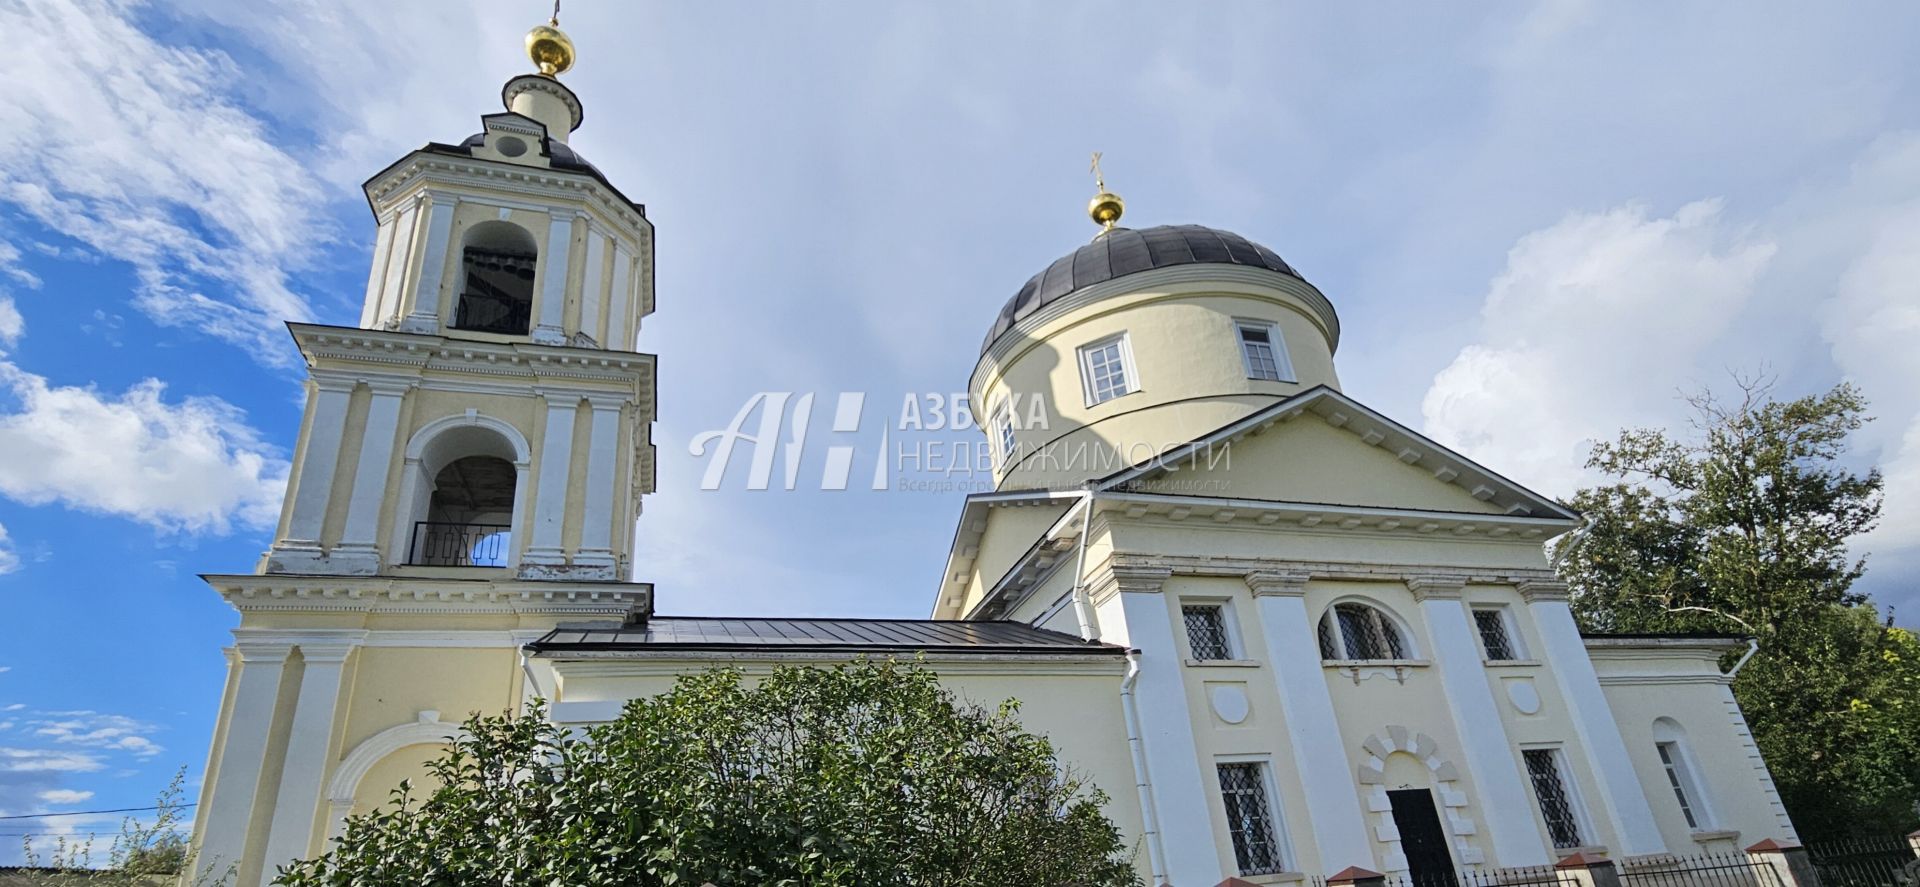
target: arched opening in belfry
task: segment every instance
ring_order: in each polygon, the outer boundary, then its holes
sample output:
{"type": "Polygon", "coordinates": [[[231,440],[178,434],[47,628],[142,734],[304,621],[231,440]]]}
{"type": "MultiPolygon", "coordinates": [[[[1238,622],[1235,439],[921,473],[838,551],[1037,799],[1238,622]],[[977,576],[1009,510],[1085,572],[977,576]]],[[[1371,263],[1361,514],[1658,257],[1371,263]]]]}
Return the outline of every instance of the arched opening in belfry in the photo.
{"type": "Polygon", "coordinates": [[[469,228],[463,240],[463,283],[456,305],[453,328],[465,330],[514,335],[526,335],[530,326],[538,248],[533,236],[525,229],[513,223],[498,220],[479,223],[469,228]]]}
{"type": "Polygon", "coordinates": [[[411,563],[429,566],[472,566],[495,567],[508,566],[517,477],[515,464],[494,455],[472,455],[450,461],[435,475],[424,521],[416,522],[411,563]]]}

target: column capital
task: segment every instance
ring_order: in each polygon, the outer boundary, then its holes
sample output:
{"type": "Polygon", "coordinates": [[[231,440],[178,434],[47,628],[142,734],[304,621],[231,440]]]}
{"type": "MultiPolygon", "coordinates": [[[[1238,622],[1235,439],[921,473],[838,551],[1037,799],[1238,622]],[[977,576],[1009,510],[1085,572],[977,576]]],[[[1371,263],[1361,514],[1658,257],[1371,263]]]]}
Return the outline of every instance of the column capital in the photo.
{"type": "Polygon", "coordinates": [[[375,395],[393,396],[402,395],[418,385],[418,381],[412,378],[384,376],[367,376],[357,380],[367,385],[371,392],[375,395]]]}
{"type": "Polygon", "coordinates": [[[332,643],[304,643],[298,646],[303,659],[309,665],[328,664],[341,664],[360,645],[356,642],[334,642],[332,643]]]}
{"type": "Polygon", "coordinates": [[[1160,593],[1165,581],[1172,575],[1172,570],[1165,566],[1126,560],[1110,561],[1105,571],[1097,579],[1101,592],[1111,587],[1120,592],[1143,593],[1160,593]]]}
{"type": "Polygon", "coordinates": [[[1403,581],[1412,593],[1417,603],[1431,599],[1436,600],[1462,600],[1466,577],[1457,575],[1437,574],[1408,575],[1403,581]]]}
{"type": "Polygon", "coordinates": [[[324,377],[315,375],[311,378],[317,390],[324,392],[351,393],[358,383],[359,379],[332,376],[324,377]]]}
{"type": "Polygon", "coordinates": [[[233,646],[234,652],[242,664],[283,664],[293,649],[291,642],[245,639],[238,639],[233,646]]]}
{"type": "Polygon", "coordinates": [[[1255,597],[1268,596],[1299,597],[1304,596],[1306,583],[1311,579],[1310,574],[1303,572],[1279,571],[1255,571],[1246,574],[1244,580],[1255,597]]]}
{"type": "Polygon", "coordinates": [[[1570,600],[1570,590],[1566,583],[1554,580],[1545,580],[1529,579],[1518,582],[1516,586],[1523,599],[1529,604],[1539,601],[1557,601],[1564,602],[1570,600]]]}

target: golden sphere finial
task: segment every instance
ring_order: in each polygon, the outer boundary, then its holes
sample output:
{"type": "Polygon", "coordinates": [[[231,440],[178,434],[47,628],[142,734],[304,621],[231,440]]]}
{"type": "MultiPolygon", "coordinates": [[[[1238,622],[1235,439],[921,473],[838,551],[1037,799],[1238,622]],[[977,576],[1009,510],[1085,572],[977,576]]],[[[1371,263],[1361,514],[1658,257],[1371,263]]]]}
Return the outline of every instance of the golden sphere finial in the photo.
{"type": "Polygon", "coordinates": [[[558,28],[556,19],[546,24],[537,26],[528,32],[525,42],[528,55],[543,75],[553,77],[570,69],[575,62],[575,48],[569,37],[558,28]]]}
{"type": "Polygon", "coordinates": [[[1117,195],[1108,191],[1105,187],[1103,175],[1100,166],[1102,152],[1093,152],[1090,170],[1096,179],[1097,194],[1091,200],[1088,207],[1089,215],[1095,223],[1101,225],[1103,234],[1113,229],[1124,213],[1124,201],[1117,195]]]}

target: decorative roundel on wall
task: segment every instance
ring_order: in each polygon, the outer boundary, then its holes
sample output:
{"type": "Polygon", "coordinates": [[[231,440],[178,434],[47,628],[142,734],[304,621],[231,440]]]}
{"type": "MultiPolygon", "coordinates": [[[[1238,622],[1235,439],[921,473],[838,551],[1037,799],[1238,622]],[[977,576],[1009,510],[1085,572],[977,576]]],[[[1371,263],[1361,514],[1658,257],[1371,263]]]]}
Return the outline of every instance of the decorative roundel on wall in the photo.
{"type": "Polygon", "coordinates": [[[1244,686],[1237,684],[1219,684],[1211,687],[1209,693],[1210,704],[1215,715],[1225,722],[1231,724],[1243,723],[1251,710],[1244,686]]]}
{"type": "Polygon", "coordinates": [[[1531,678],[1507,679],[1505,685],[1507,697],[1516,710],[1525,715],[1537,714],[1541,708],[1541,700],[1531,678]]]}
{"type": "Polygon", "coordinates": [[[495,148],[502,154],[509,157],[516,157],[525,153],[528,149],[527,143],[521,139],[510,136],[503,136],[496,141],[495,148]]]}

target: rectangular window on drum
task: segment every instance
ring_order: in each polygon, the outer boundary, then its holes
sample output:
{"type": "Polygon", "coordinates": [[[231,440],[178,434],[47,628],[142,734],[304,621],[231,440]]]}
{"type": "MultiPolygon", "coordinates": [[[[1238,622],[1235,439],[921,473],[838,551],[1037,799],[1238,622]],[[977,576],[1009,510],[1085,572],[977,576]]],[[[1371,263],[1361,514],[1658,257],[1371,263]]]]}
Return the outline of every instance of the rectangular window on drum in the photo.
{"type": "Polygon", "coordinates": [[[1217,604],[1183,606],[1182,613],[1192,657],[1197,660],[1226,660],[1234,658],[1228,633],[1224,608],[1217,604]]]}
{"type": "Polygon", "coordinates": [[[1250,379],[1270,381],[1293,381],[1293,373],[1278,331],[1274,325],[1262,322],[1239,322],[1237,327],[1247,374],[1250,379]]]}
{"type": "Polygon", "coordinates": [[[1268,788],[1264,764],[1260,762],[1218,763],[1217,772],[1238,869],[1241,875],[1271,874],[1285,871],[1279,830],[1268,788]]]}
{"type": "Polygon", "coordinates": [[[1083,347],[1079,351],[1084,391],[1087,405],[1093,406],[1134,391],[1131,362],[1125,335],[1121,334],[1083,347]]]}

